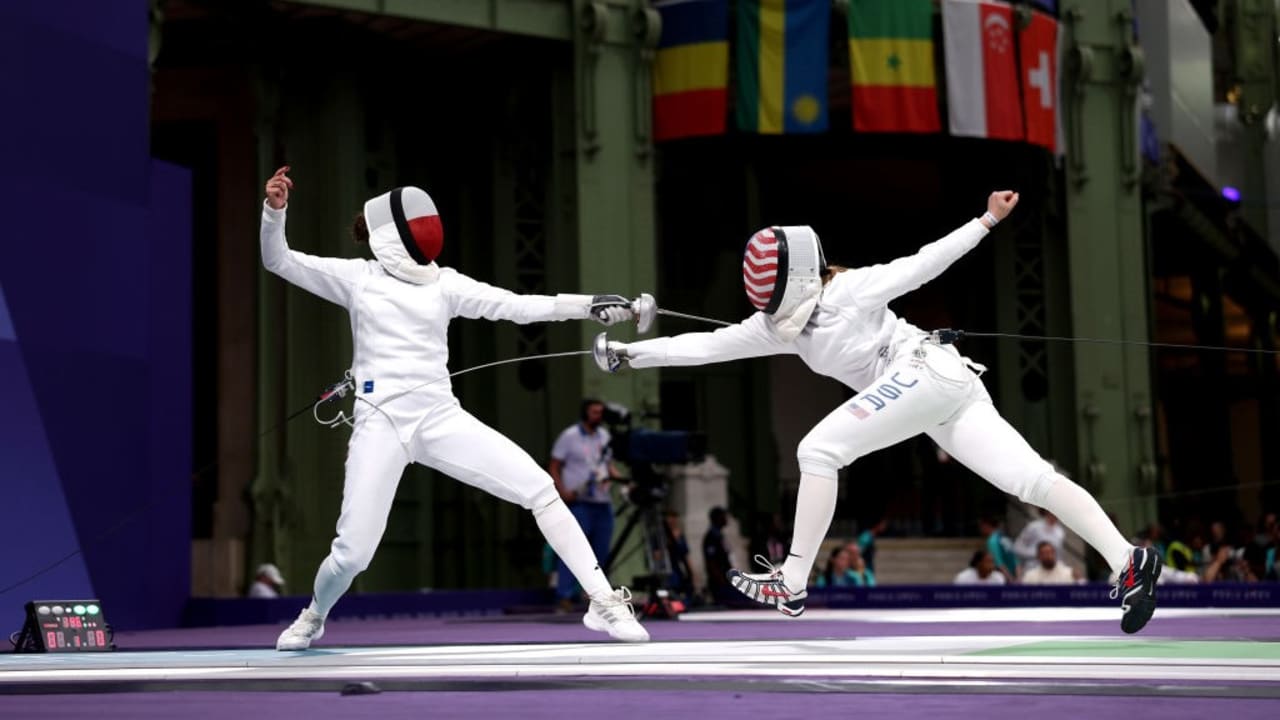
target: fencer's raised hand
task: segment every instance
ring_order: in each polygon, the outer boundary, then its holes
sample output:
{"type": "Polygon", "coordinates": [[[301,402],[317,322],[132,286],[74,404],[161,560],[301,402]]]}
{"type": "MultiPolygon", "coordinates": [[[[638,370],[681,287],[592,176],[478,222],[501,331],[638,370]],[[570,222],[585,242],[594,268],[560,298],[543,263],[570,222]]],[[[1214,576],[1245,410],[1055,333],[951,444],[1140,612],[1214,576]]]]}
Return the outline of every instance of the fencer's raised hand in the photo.
{"type": "Polygon", "coordinates": [[[266,182],[265,187],[267,202],[274,209],[279,210],[285,208],[288,202],[289,194],[293,184],[291,179],[286,175],[290,170],[290,166],[282,166],[266,182]]]}
{"type": "Polygon", "coordinates": [[[589,308],[591,317],[605,326],[610,326],[633,318],[632,301],[619,295],[608,294],[594,296],[589,308]]]}
{"type": "Polygon", "coordinates": [[[994,192],[989,196],[987,210],[994,217],[997,222],[1003,220],[1012,210],[1016,205],[1019,199],[1019,195],[1016,191],[1006,190],[994,192]]]}

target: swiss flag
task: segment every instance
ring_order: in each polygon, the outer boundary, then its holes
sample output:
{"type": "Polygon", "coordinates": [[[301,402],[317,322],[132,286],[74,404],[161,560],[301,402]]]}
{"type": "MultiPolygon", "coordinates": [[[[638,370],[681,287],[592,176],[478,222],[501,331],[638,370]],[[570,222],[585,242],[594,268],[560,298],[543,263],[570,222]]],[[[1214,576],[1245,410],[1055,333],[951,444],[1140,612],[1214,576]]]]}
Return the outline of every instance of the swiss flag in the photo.
{"type": "Polygon", "coordinates": [[[1061,152],[1059,144],[1058,79],[1058,22],[1051,17],[1039,12],[1032,12],[1032,20],[1019,36],[1020,46],[1021,76],[1027,141],[1044,147],[1055,153],[1061,152]]]}
{"type": "Polygon", "coordinates": [[[1019,84],[1012,8],[1006,3],[987,0],[945,0],[943,7],[943,31],[950,130],[953,135],[1010,140],[1024,140],[1023,118],[1019,103],[1019,84]]]}

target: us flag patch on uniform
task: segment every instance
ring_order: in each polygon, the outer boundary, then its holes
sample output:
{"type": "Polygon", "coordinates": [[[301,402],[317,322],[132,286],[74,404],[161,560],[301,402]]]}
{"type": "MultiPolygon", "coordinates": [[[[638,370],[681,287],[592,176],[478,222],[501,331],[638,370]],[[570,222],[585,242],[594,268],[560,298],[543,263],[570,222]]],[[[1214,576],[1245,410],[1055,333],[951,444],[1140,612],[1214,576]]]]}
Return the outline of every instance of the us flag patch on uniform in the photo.
{"type": "Polygon", "coordinates": [[[865,419],[870,416],[870,413],[866,410],[858,405],[856,400],[849,404],[848,408],[853,415],[859,419],[865,419]]]}

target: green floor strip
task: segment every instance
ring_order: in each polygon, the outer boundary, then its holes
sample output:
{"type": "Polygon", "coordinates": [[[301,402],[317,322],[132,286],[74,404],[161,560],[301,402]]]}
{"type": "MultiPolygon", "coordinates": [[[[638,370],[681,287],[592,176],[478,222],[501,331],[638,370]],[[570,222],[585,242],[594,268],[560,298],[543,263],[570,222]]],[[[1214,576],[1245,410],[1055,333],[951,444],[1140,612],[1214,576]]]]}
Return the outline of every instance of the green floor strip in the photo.
{"type": "Polygon", "coordinates": [[[1117,639],[1115,640],[1047,641],[1001,647],[978,651],[969,654],[987,656],[1039,656],[1112,658],[1123,657],[1140,657],[1194,659],[1280,660],[1280,643],[1255,641],[1201,641],[1197,640],[1151,641],[1117,639]]]}

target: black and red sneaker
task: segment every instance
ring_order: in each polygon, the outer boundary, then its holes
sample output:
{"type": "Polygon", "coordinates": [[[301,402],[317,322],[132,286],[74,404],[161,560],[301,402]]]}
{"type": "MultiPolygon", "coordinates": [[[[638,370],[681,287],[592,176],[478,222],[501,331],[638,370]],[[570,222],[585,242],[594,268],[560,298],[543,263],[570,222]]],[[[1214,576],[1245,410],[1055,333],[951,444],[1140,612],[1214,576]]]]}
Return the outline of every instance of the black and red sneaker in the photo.
{"type": "Polygon", "coordinates": [[[1126,633],[1136,633],[1146,625],[1156,608],[1156,589],[1158,578],[1162,569],[1162,559],[1158,551],[1153,548],[1134,547],[1130,555],[1130,562],[1125,570],[1121,572],[1110,595],[1111,599],[1120,599],[1122,611],[1121,629],[1126,633]]]}
{"type": "Polygon", "coordinates": [[[784,583],[781,568],[773,566],[766,558],[756,554],[755,561],[766,568],[767,572],[755,574],[743,573],[735,569],[730,569],[727,573],[727,578],[732,586],[747,597],[762,604],[776,607],[783,614],[795,618],[804,612],[804,601],[807,596],[807,590],[803,589],[797,592],[790,591],[784,583]]]}

